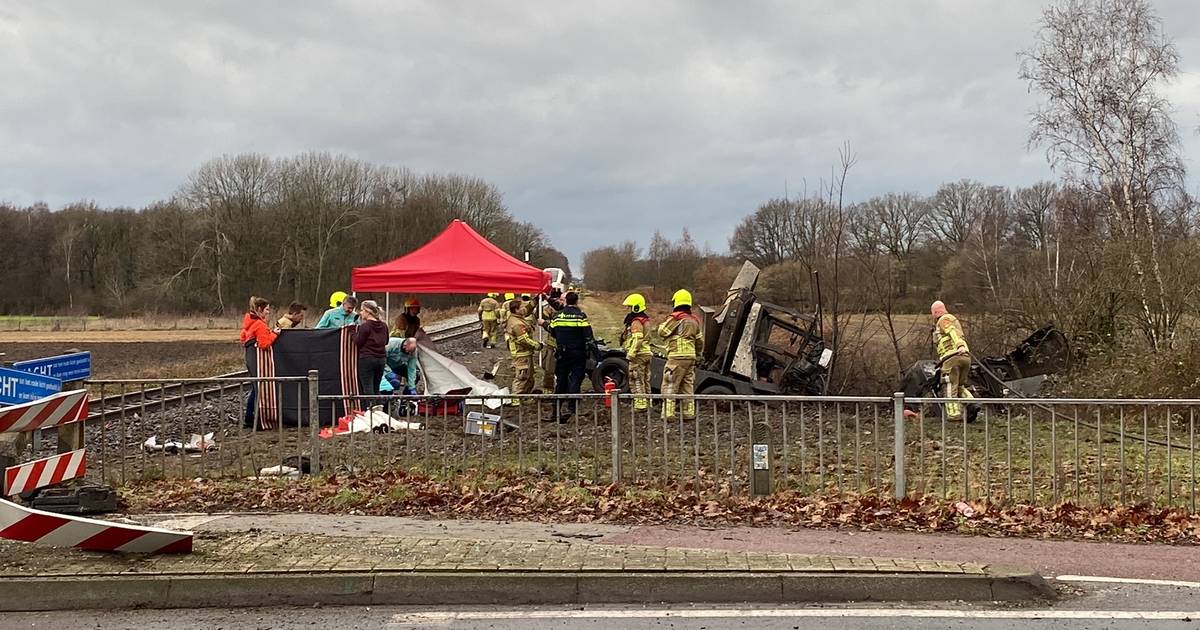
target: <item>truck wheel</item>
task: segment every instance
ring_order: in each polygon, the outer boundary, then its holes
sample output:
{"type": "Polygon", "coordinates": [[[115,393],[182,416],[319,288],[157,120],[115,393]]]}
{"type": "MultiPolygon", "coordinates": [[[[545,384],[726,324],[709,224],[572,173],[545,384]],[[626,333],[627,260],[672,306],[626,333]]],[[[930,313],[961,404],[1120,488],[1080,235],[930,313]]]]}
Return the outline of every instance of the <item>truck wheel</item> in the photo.
{"type": "Polygon", "coordinates": [[[701,387],[697,394],[713,395],[732,395],[735,393],[732,389],[725,385],[717,383],[718,384],[707,384],[701,387]]]}
{"type": "Polygon", "coordinates": [[[592,372],[591,378],[594,391],[603,393],[606,376],[612,378],[619,392],[628,394],[628,360],[618,357],[608,357],[600,362],[592,372]]]}

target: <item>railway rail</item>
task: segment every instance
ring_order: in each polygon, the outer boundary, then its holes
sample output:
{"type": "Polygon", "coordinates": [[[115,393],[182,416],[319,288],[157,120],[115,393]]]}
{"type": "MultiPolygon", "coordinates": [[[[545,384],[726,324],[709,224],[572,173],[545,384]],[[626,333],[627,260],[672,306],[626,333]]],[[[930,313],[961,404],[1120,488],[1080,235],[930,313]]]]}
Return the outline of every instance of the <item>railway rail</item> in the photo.
{"type": "MultiPolygon", "coordinates": [[[[126,414],[139,413],[145,410],[152,411],[165,406],[199,401],[209,396],[238,391],[248,376],[246,369],[201,379],[172,379],[159,387],[133,389],[116,394],[106,395],[102,387],[99,398],[92,398],[91,405],[93,409],[87,418],[90,423],[126,414]]],[[[464,316],[440,322],[427,331],[430,339],[436,342],[451,341],[481,332],[481,323],[472,316],[464,316]]]]}

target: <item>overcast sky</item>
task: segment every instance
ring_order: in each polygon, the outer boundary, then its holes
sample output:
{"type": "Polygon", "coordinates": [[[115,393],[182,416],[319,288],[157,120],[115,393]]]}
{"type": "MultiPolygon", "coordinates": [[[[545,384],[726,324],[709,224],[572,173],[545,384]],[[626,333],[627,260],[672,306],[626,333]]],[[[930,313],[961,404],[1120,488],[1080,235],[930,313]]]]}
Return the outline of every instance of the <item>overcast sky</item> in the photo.
{"type": "MultiPolygon", "coordinates": [[[[942,182],[968,177],[995,184],[1021,185],[1051,176],[1041,151],[1026,151],[1027,113],[1035,102],[1017,76],[1016,52],[1029,44],[1043,3],[1032,0],[709,2],[469,2],[381,0],[377,2],[42,2],[0,2],[0,200],[58,206],[78,199],[135,207],[170,196],[194,168],[214,155],[251,151],[280,156],[311,149],[343,152],[374,162],[480,176],[498,185],[517,218],[534,221],[578,264],[582,250],[632,237],[644,245],[656,227],[673,237],[686,224],[698,240],[724,251],[732,227],[763,200],[826,178],[842,143],[849,140],[858,159],[846,189],[853,201],[888,191],[932,192],[942,182]]],[[[1200,27],[1195,0],[1158,0],[1157,5],[1183,56],[1181,80],[1171,88],[1190,169],[1200,154],[1200,27]]]]}

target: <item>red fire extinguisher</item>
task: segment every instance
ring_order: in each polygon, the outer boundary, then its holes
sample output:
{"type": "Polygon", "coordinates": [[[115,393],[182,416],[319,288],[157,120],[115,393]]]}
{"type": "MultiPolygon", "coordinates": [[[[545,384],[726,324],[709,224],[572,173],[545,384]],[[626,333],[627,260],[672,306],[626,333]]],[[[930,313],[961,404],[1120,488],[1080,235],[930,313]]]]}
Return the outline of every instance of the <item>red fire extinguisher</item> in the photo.
{"type": "Polygon", "coordinates": [[[616,384],[611,377],[605,377],[604,388],[604,393],[606,394],[605,403],[606,408],[612,408],[613,395],[618,389],[616,384]]]}

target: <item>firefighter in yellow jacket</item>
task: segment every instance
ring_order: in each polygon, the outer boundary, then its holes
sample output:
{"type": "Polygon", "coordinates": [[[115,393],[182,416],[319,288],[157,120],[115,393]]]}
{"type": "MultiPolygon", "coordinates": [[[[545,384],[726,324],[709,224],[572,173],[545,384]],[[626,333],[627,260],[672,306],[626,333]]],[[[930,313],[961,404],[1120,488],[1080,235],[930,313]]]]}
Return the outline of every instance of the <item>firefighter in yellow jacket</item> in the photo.
{"type": "Polygon", "coordinates": [[[630,390],[634,395],[634,409],[639,412],[649,409],[649,399],[644,396],[650,393],[650,365],[652,354],[650,342],[647,338],[647,329],[651,320],[646,312],[646,301],[643,295],[635,293],[628,296],[622,304],[630,308],[630,312],[625,316],[624,329],[621,336],[621,344],[625,351],[628,361],[628,381],[630,390]]]}
{"type": "MultiPolygon", "coordinates": [[[[942,373],[943,392],[944,398],[960,398],[969,399],[974,397],[967,388],[971,363],[969,349],[959,320],[953,315],[948,313],[943,301],[935,301],[931,306],[931,313],[935,321],[933,336],[942,373]]],[[[964,405],[956,402],[946,404],[947,417],[951,420],[962,420],[964,416],[964,405]]]]}
{"type": "Polygon", "coordinates": [[[482,325],[482,339],[484,348],[495,347],[497,340],[497,330],[500,324],[499,319],[500,304],[495,298],[499,295],[495,293],[489,293],[485,298],[480,301],[477,314],[482,325]]]}
{"type": "MultiPolygon", "coordinates": [[[[704,342],[699,318],[692,313],[692,297],[689,291],[680,289],[673,296],[674,309],[669,318],[658,326],[657,332],[667,346],[667,360],[664,370],[661,391],[666,397],[663,407],[663,418],[676,418],[677,396],[689,396],[695,393],[695,365],[703,354],[704,342]]],[[[696,404],[692,397],[684,401],[682,415],[684,419],[694,420],[696,416],[696,404]]]]}
{"type": "MultiPolygon", "coordinates": [[[[511,356],[514,375],[511,390],[512,394],[528,394],[532,392],[534,380],[534,353],[540,351],[542,345],[531,336],[532,329],[526,320],[531,304],[512,301],[510,305],[510,311],[506,329],[506,336],[511,356]]],[[[520,399],[513,399],[512,406],[520,405],[520,399]]]]}

